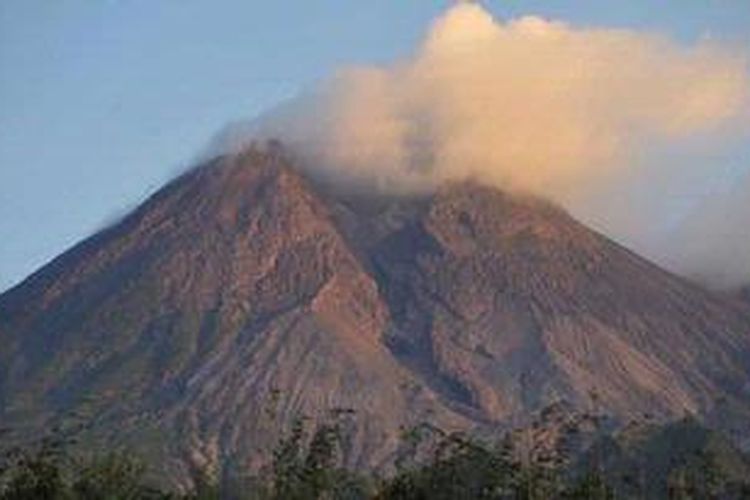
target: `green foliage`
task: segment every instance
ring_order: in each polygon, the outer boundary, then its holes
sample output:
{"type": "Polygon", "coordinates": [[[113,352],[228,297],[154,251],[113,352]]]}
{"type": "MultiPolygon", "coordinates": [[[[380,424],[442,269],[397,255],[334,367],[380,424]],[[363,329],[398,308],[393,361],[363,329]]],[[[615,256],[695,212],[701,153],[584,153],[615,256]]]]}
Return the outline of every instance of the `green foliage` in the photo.
{"type": "Polygon", "coordinates": [[[282,438],[273,453],[271,498],[281,500],[348,499],[367,498],[367,482],[355,473],[340,466],[342,441],[340,414],[334,414],[333,418],[318,425],[312,433],[308,433],[305,417],[294,420],[290,434],[282,438]]]}
{"type": "Polygon", "coordinates": [[[114,500],[135,500],[147,498],[159,498],[163,496],[157,490],[144,486],[144,475],[146,468],[141,462],[122,452],[116,452],[101,457],[84,464],[79,468],[71,485],[72,496],[77,499],[84,500],[97,500],[101,499],[114,500]]]}
{"type": "Polygon", "coordinates": [[[129,454],[122,452],[114,452],[92,457],[85,460],[69,455],[67,448],[71,442],[58,428],[29,449],[12,448],[0,455],[0,500],[136,500],[167,499],[168,495],[145,485],[144,479],[145,466],[129,454]]]}
{"type": "Polygon", "coordinates": [[[620,444],[613,436],[600,433],[596,419],[561,420],[553,411],[544,413],[528,427],[506,432],[494,443],[459,432],[447,432],[425,423],[405,432],[395,472],[385,478],[365,477],[345,467],[343,461],[347,444],[345,414],[335,412],[317,424],[304,417],[296,418],[267,456],[267,466],[254,476],[235,478],[198,471],[193,479],[193,490],[183,494],[161,491],[148,484],[145,465],[127,452],[112,452],[83,459],[68,452],[65,439],[47,438],[27,450],[13,449],[0,456],[0,500],[408,500],[448,500],[459,499],[498,500],[606,500],[638,498],[649,499],[750,499],[750,484],[738,471],[750,471],[750,463],[739,454],[739,465],[729,460],[737,457],[720,446],[722,441],[695,423],[680,422],[662,427],[654,427],[635,445],[620,444]],[[584,432],[594,436],[583,455],[578,448],[585,444],[584,432]],[[550,441],[550,423],[554,423],[555,439],[550,441]]]}
{"type": "Polygon", "coordinates": [[[452,433],[443,436],[437,444],[430,462],[413,468],[401,470],[396,476],[384,482],[376,498],[381,499],[446,499],[464,498],[481,499],[502,498],[512,490],[515,468],[504,452],[496,450],[491,450],[462,433],[452,433]]]}
{"type": "Polygon", "coordinates": [[[66,498],[66,485],[61,471],[58,464],[59,457],[58,450],[53,443],[45,441],[38,450],[34,452],[18,449],[13,449],[6,453],[0,466],[0,500],[55,500],[61,498],[66,498]]]}
{"type": "Polygon", "coordinates": [[[564,498],[571,500],[613,500],[616,498],[613,488],[607,484],[601,473],[595,472],[590,472],[585,474],[571,485],[564,495],[564,498]]]}

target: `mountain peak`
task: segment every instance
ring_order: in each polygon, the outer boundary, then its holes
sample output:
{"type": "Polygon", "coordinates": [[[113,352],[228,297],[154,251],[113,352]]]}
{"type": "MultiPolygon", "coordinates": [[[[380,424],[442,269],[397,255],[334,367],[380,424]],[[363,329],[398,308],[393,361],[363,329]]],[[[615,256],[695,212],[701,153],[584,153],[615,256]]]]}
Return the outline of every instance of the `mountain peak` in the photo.
{"type": "Polygon", "coordinates": [[[345,453],[351,465],[386,465],[392,457],[401,428],[428,420],[442,427],[489,430],[563,399],[576,408],[588,408],[594,401],[620,420],[645,411],[667,419],[689,411],[708,419],[715,415],[717,395],[732,403],[734,422],[749,422],[750,315],[732,300],[714,295],[659,268],[582,225],[564,211],[543,201],[467,182],[447,185],[422,196],[378,196],[326,188],[319,179],[311,180],[276,146],[212,160],[171,182],[118,223],[69,250],[0,299],[0,420],[29,431],[78,411],[88,415],[89,433],[138,446],[154,446],[153,436],[171,474],[179,479],[190,465],[231,461],[251,467],[258,447],[268,445],[297,415],[319,415],[332,408],[356,409],[353,437],[345,453]],[[265,409],[276,394],[275,418],[269,423],[265,409]]]}

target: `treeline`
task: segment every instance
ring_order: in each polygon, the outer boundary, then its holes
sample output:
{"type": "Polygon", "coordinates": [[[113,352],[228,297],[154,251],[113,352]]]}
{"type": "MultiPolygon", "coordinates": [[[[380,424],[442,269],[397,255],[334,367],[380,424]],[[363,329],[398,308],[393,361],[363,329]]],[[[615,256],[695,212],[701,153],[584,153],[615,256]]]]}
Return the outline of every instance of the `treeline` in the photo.
{"type": "Polygon", "coordinates": [[[691,418],[663,426],[641,421],[611,434],[600,416],[570,415],[548,408],[529,426],[506,432],[498,439],[478,438],[463,433],[447,432],[426,424],[406,431],[392,472],[385,476],[352,470],[342,465],[347,442],[345,416],[338,412],[318,423],[299,417],[264,459],[267,466],[248,477],[237,471],[218,474],[195,473],[192,492],[176,493],[153,485],[153,477],[141,461],[122,451],[86,458],[70,453],[64,440],[52,437],[29,449],[5,450],[0,461],[0,500],[120,500],[153,499],[191,500],[216,499],[239,500],[312,500],[319,499],[418,500],[487,499],[510,500],[573,499],[750,499],[750,462],[728,440],[704,428],[691,418]]]}

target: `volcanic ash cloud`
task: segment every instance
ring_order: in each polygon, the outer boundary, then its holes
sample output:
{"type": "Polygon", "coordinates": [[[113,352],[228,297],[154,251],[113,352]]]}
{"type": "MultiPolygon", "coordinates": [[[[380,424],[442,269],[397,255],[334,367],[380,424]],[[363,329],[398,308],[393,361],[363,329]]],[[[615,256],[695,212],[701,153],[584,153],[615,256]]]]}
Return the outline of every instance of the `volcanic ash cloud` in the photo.
{"type": "MultiPolygon", "coordinates": [[[[644,184],[655,172],[659,178],[680,176],[680,165],[649,164],[645,151],[656,144],[675,144],[747,120],[750,82],[746,55],[705,40],[687,47],[660,36],[621,29],[578,28],[532,16],[501,23],[476,4],[461,4],[449,10],[433,24],[421,46],[411,58],[383,67],[345,68],[313,90],[267,113],[250,126],[253,139],[280,138],[310,168],[337,181],[376,190],[408,192],[429,191],[442,182],[469,178],[499,187],[533,193],[562,204],[584,220],[599,220],[599,228],[616,238],[637,244],[630,213],[627,232],[617,224],[623,217],[589,204],[591,196],[621,186],[644,184]]],[[[636,214],[635,218],[653,219],[653,214],[636,214]]]]}
{"type": "Polygon", "coordinates": [[[473,178],[505,188],[520,188],[560,201],[606,178],[613,170],[627,168],[630,150],[653,138],[673,139],[710,129],[738,115],[749,99],[746,59],[705,42],[686,49],[660,37],[623,30],[601,29],[574,29],[565,24],[529,16],[503,24],[475,4],[457,5],[435,22],[415,58],[386,67],[347,68],[315,90],[274,111],[259,122],[256,135],[282,138],[309,163],[349,180],[374,183],[387,189],[426,190],[446,180],[473,178]]]}

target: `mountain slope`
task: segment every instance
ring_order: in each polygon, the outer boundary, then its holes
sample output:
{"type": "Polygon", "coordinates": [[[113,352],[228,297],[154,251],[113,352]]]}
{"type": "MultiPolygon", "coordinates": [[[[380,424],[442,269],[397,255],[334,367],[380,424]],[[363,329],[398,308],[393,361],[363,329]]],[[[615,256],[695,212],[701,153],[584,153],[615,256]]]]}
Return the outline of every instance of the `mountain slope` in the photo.
{"type": "Polygon", "coordinates": [[[354,466],[386,464],[396,447],[401,426],[428,420],[440,426],[490,430],[560,398],[582,407],[597,405],[623,419],[646,412],[670,419],[688,411],[732,425],[748,415],[750,359],[750,312],[658,268],[576,222],[562,211],[541,201],[508,195],[470,183],[451,185],[432,195],[413,198],[366,197],[323,187],[306,179],[277,152],[248,151],[242,155],[214,160],[169,184],[122,221],[67,252],[0,298],[0,420],[18,428],[19,440],[72,413],[85,423],[88,438],[139,446],[162,461],[178,482],[192,466],[221,463],[246,468],[300,413],[318,417],[331,408],[354,408],[346,459],[354,466]]]}
{"type": "Polygon", "coordinates": [[[437,194],[416,222],[389,237],[373,255],[395,310],[394,316],[405,345],[417,330],[430,346],[437,370],[460,383],[468,400],[486,413],[505,415],[558,396],[584,404],[595,391],[599,403],[618,414],[636,413],[645,409],[665,415],[709,411],[718,391],[743,400],[747,395],[750,328],[747,315],[690,283],[671,275],[577,223],[564,212],[536,200],[522,199],[470,184],[451,187],[437,194]]]}
{"type": "Polygon", "coordinates": [[[383,450],[391,449],[404,415],[417,422],[428,411],[450,417],[430,393],[400,367],[380,340],[387,323],[387,310],[378,295],[376,284],[362,269],[335,228],[326,208],[299,175],[277,158],[250,154],[242,158],[218,162],[190,173],[161,191],[123,222],[66,253],[0,300],[0,331],[6,341],[2,350],[3,422],[25,422],[32,415],[36,423],[74,411],[89,414],[95,431],[140,444],[159,434],[158,446],[166,456],[192,457],[197,463],[217,461],[219,453],[237,455],[275,439],[276,432],[299,413],[315,414],[334,407],[356,407],[363,421],[351,446],[351,461],[383,459],[383,450]],[[262,417],[274,392],[282,394],[271,431],[262,417]]]}

